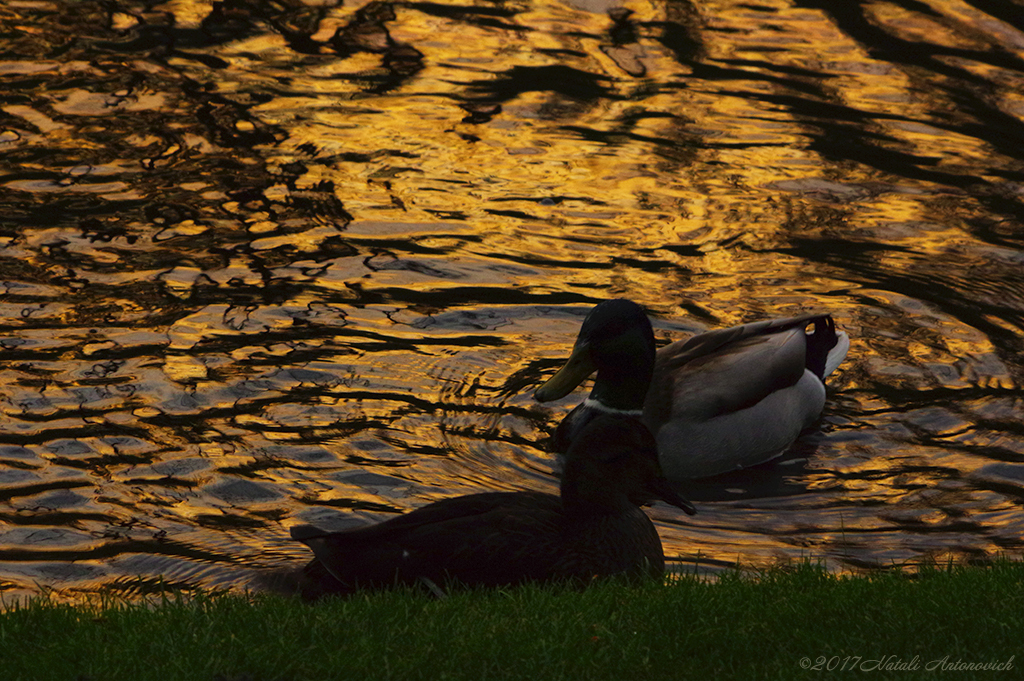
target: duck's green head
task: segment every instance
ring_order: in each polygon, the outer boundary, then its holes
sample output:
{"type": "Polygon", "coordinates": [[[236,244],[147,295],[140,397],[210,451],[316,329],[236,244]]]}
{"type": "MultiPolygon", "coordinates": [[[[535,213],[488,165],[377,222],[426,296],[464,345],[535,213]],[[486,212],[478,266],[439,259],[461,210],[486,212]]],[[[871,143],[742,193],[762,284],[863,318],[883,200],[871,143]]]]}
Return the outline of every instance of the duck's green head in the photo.
{"type": "Polygon", "coordinates": [[[576,504],[591,510],[603,508],[616,509],[628,504],[637,505],[637,499],[648,501],[653,497],[659,498],[693,515],[696,511],[692,504],[672,489],[659,468],[656,440],[639,419],[617,415],[601,414],[588,423],[566,452],[562,483],[562,498],[572,497],[576,504]]]}
{"type": "Polygon", "coordinates": [[[535,398],[542,402],[558,399],[565,396],[596,371],[597,375],[590,398],[611,409],[624,410],[641,410],[653,372],[655,357],[655,346],[652,328],[644,309],[630,300],[619,299],[599,303],[588,315],[583,323],[571,354],[565,365],[535,392],[535,398]]]}

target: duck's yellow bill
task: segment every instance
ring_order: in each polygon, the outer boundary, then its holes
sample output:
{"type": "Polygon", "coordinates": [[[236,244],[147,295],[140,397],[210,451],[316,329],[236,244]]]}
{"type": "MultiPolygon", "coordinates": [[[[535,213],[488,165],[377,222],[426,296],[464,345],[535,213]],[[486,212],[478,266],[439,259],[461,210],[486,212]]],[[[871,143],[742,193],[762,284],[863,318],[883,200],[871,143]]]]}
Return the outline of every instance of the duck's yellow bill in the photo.
{"type": "Polygon", "coordinates": [[[535,391],[535,400],[542,402],[558,399],[568,394],[593,373],[598,369],[591,358],[587,343],[575,345],[565,365],[539,388],[535,391]]]}

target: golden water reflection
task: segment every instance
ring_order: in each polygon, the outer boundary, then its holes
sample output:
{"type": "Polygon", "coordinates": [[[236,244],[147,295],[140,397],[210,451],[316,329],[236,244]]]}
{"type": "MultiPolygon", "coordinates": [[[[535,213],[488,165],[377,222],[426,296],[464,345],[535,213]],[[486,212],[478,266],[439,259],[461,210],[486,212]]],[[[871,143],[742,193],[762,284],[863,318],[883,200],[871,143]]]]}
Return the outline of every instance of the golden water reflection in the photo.
{"type": "Polygon", "coordinates": [[[8,42],[0,76],[17,96],[0,106],[1,191],[9,215],[0,228],[0,584],[8,596],[46,585],[65,590],[143,592],[161,577],[181,587],[243,585],[254,570],[298,563],[306,550],[286,540],[286,527],[300,521],[347,527],[457,494],[496,489],[556,489],[545,439],[579,394],[548,406],[533,402],[532,390],[565,355],[590,304],[625,295],[650,309],[663,342],[704,329],[812,310],[831,310],[854,341],[819,428],[805,436],[781,464],[691,485],[699,516],[653,508],[668,554],[710,568],[812,556],[838,569],[1020,551],[1023,472],[1021,313],[1021,37],[1015,27],[956,1],[833,7],[826,3],[624,3],[607,7],[545,0],[501,6],[448,3],[192,3],[181,0],[154,7],[120,1],[114,14],[86,3],[74,18],[43,2],[0,10],[8,42]]]}

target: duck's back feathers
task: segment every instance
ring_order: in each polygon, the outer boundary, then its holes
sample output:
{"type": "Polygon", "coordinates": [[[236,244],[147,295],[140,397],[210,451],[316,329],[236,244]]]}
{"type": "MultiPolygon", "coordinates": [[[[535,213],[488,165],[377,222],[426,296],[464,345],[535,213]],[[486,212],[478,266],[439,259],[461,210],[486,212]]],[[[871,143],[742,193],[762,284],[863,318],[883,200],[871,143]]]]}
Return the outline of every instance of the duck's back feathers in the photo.
{"type": "Polygon", "coordinates": [[[665,346],[657,352],[654,374],[644,406],[645,421],[657,423],[673,418],[706,419],[753,406],[773,393],[796,385],[807,370],[822,380],[828,351],[837,341],[834,324],[828,315],[809,315],[800,317],[754,323],[705,333],[665,346]],[[816,332],[808,334],[804,330],[813,324],[816,332]]]}
{"type": "Polygon", "coordinates": [[[398,584],[412,584],[425,579],[441,585],[454,578],[469,584],[492,586],[542,578],[573,577],[571,565],[559,564],[561,531],[561,501],[557,496],[536,492],[509,492],[476,494],[444,500],[379,524],[342,532],[326,533],[304,526],[293,528],[292,536],[311,547],[317,559],[337,581],[351,588],[366,587],[386,588],[398,584]]]}
{"type": "Polygon", "coordinates": [[[817,420],[825,404],[824,377],[840,363],[849,345],[847,335],[837,331],[829,315],[809,315],[746,325],[715,331],[664,347],[658,352],[653,379],[644,406],[644,421],[657,437],[665,474],[671,478],[705,477],[762,463],[781,454],[805,428],[817,420]]]}
{"type": "Polygon", "coordinates": [[[760,343],[774,335],[787,332],[797,332],[805,337],[807,344],[806,356],[801,358],[800,364],[811,370],[822,379],[834,370],[845,356],[848,345],[846,334],[838,330],[830,314],[820,313],[750,323],[738,326],[704,332],[683,341],[678,341],[658,350],[657,365],[662,370],[673,371],[700,358],[728,352],[735,353],[731,348],[743,348],[760,343]],[[837,345],[841,345],[841,355],[832,359],[831,369],[826,369],[830,354],[836,351],[837,345]]]}

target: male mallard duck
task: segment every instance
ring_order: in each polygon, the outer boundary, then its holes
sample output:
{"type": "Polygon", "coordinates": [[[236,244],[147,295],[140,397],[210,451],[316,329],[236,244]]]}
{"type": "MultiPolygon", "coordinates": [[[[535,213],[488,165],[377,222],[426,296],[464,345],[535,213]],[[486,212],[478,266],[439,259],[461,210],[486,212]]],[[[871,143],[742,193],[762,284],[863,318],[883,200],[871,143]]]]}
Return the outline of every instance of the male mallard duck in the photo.
{"type": "Polygon", "coordinates": [[[705,333],[665,346],[656,352],[651,324],[642,307],[626,299],[600,302],[585,318],[570,357],[564,366],[537,390],[534,397],[541,402],[563,398],[593,372],[598,371],[590,396],[567,415],[555,432],[554,450],[563,453],[587,422],[603,412],[639,416],[656,437],[662,469],[669,479],[677,480],[706,477],[762,463],[783,453],[805,428],[819,418],[826,399],[824,380],[841,362],[849,349],[849,336],[836,328],[830,314],[817,314],[754,323],[705,333]]]}
{"type": "Polygon", "coordinates": [[[656,445],[648,429],[638,419],[601,415],[582,429],[567,452],[559,496],[533,491],[481,493],[441,500],[374,526],[338,532],[325,532],[307,525],[292,527],[291,537],[308,545],[316,556],[305,568],[304,597],[315,598],[328,593],[349,593],[357,587],[385,588],[400,584],[423,584],[433,589],[449,580],[468,585],[498,586],[530,581],[569,581],[585,583],[597,576],[663,574],[664,554],[655,526],[631,498],[648,498],[653,494],[693,515],[693,506],[669,488],[658,467],[656,445]]]}

